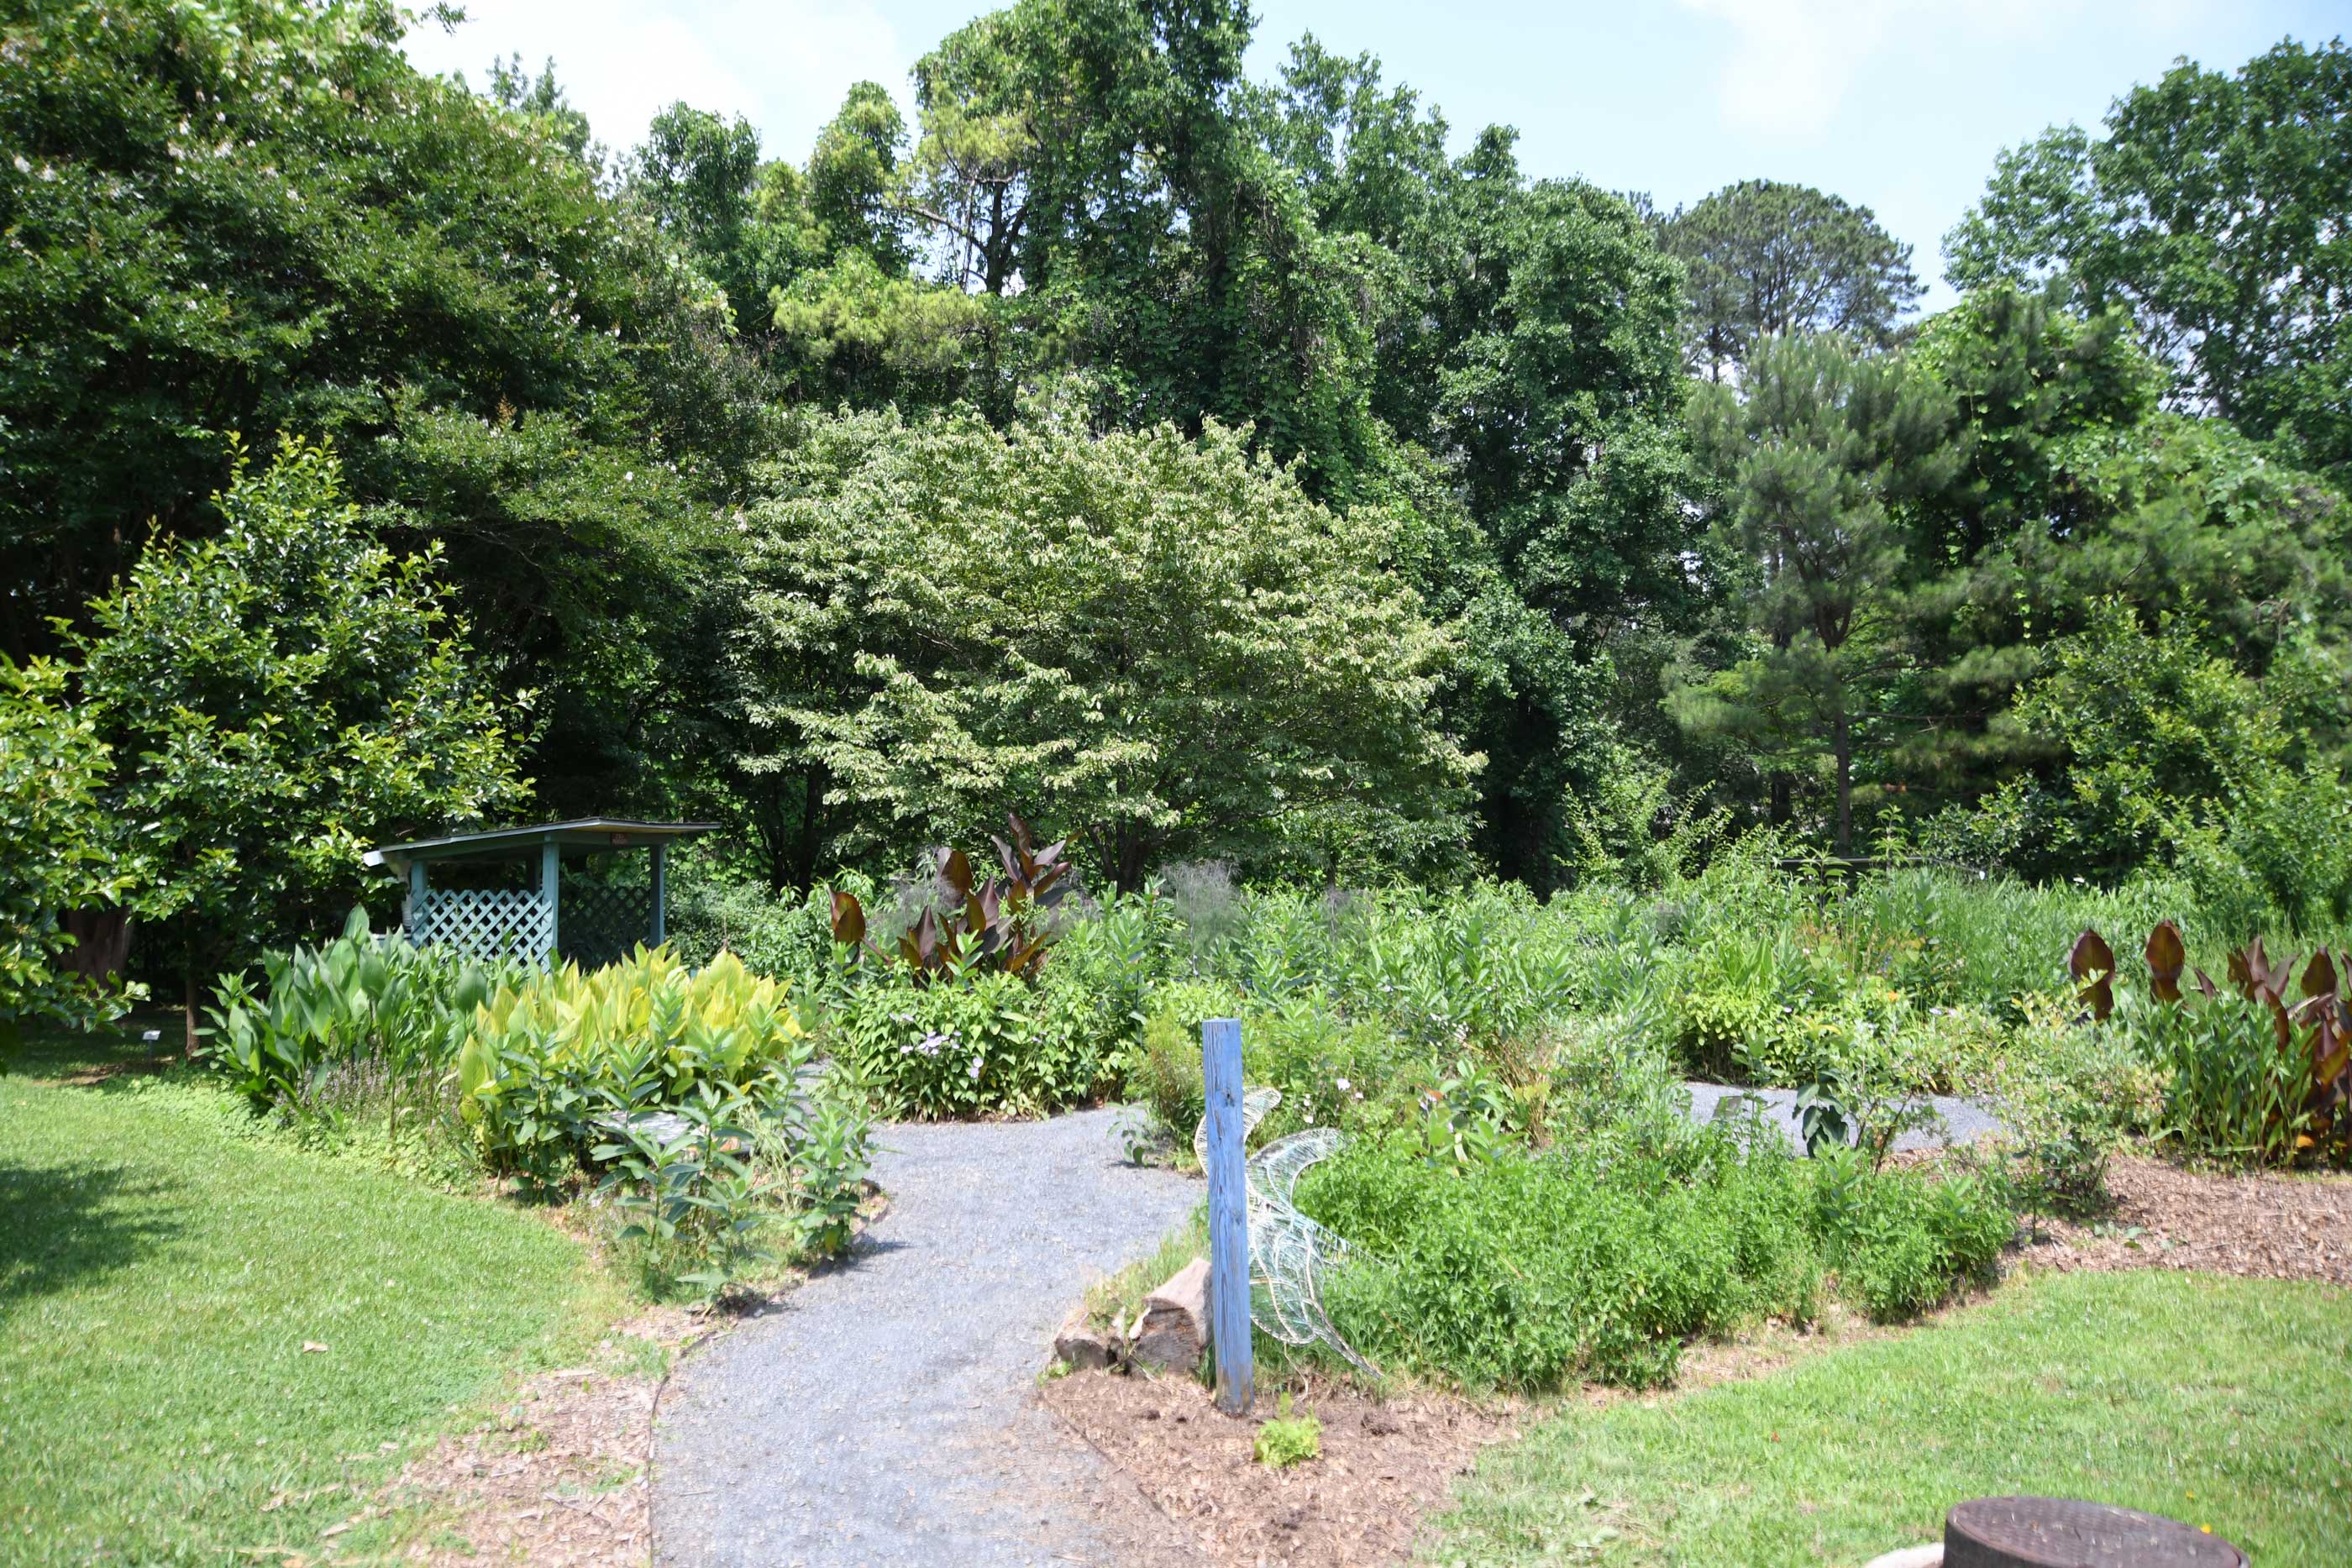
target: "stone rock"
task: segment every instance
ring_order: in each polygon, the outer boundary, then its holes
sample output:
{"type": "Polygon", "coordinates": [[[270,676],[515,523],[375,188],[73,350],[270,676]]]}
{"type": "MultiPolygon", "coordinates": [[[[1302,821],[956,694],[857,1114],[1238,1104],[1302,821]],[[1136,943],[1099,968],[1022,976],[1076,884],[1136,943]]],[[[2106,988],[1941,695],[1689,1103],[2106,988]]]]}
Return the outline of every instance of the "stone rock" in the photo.
{"type": "Polygon", "coordinates": [[[1111,1332],[1089,1322],[1083,1303],[1073,1309],[1058,1332],[1054,1344],[1055,1360],[1076,1371],[1107,1369],[1116,1364],[1120,1357],[1111,1332]]]}
{"type": "Polygon", "coordinates": [[[1945,1557],[1944,1546],[1940,1542],[1887,1552],[1872,1560],[1864,1568],[1938,1568],[1945,1557]]]}
{"type": "Polygon", "coordinates": [[[1212,1340],[1208,1301],[1209,1264],[1205,1259],[1196,1258],[1147,1297],[1129,1336],[1133,1361],[1151,1370],[1190,1373],[1198,1366],[1212,1340]]]}

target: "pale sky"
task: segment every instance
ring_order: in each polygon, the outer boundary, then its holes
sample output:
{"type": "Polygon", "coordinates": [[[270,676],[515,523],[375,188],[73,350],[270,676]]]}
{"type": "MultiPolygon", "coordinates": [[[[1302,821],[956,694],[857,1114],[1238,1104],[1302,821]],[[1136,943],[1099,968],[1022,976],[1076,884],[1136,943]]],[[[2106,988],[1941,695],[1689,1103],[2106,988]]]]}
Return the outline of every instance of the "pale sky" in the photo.
{"type": "MultiPolygon", "coordinates": [[[[1293,40],[1308,31],[1337,54],[1370,53],[1446,114],[1456,147],[1489,121],[1518,127],[1522,164],[1533,175],[1581,175],[1612,190],[1645,190],[1668,208],[1743,178],[1760,176],[1812,184],[1873,208],[1890,230],[1913,245],[1931,308],[1949,298],[1941,283],[1940,238],[1981,191],[1997,152],[2055,123],[2095,124],[2114,98],[2186,56],[2211,68],[2232,69],[2286,36],[2315,46],[2345,32],[2352,6],[2290,0],[1635,0],[1541,5],[1508,0],[1261,0],[1251,74],[1271,78],[1293,40]]],[[[407,51],[426,70],[462,70],[478,86],[490,58],[520,50],[533,68],[552,55],[560,79],[601,141],[620,151],[638,141],[655,111],[676,99],[752,120],[769,154],[800,160],[854,81],[877,79],[908,102],[908,70],[941,37],[983,7],[965,0],[467,0],[468,19],[452,36],[427,23],[410,35],[407,51]]]]}

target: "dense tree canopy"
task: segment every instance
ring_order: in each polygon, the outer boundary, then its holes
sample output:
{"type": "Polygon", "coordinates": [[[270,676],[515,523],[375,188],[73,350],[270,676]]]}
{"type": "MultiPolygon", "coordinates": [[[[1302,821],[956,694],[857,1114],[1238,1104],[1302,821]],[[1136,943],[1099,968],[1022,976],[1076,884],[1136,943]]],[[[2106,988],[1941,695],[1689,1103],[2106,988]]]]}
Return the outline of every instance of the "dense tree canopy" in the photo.
{"type": "Polygon", "coordinates": [[[363,894],[361,854],[373,841],[457,823],[478,823],[522,799],[512,728],[474,667],[462,624],[453,622],[433,555],[398,557],[368,536],[327,448],[290,443],[258,474],[235,454],[230,487],[213,500],[223,529],[200,542],[156,541],[113,595],[93,605],[89,632],[77,639],[85,702],[119,766],[103,796],[124,852],[139,863],[139,915],[168,932],[192,1008],[195,989],[221,963],[245,964],[263,944],[328,927],[363,894]]]}
{"type": "Polygon", "coordinates": [[[1379,532],[1313,504],[1292,477],[1213,423],[1197,443],[1167,427],[1098,439],[1050,421],[1005,436],[968,414],[907,425],[889,414],[814,422],[770,478],[774,497],[751,509],[748,612],[738,656],[750,711],[767,748],[749,768],[816,776],[832,835],[853,853],[976,838],[1011,809],[1058,825],[1105,882],[1131,888],[1165,859],[1213,854],[1327,875],[1432,867],[1459,856],[1468,759],[1427,711],[1453,643],[1382,562],[1379,532]]]}
{"type": "MultiPolygon", "coordinates": [[[[2264,855],[2227,815],[2083,825],[2116,798],[2084,727],[2096,670],[2158,670],[2183,701],[2250,691],[2280,711],[2242,793],[2336,777],[2352,710],[2352,509],[2346,505],[2345,47],[2283,45],[2232,74],[2184,66],[2118,102],[2100,137],[2063,130],[2007,155],[1950,248],[1959,302],[1921,322],[1910,252],[1862,205],[1806,186],[1748,178],[1678,212],[1524,167],[1510,127],[1459,130],[1378,62],[1305,37],[1260,80],[1244,70],[1255,22],[1237,0],[1017,0],[941,37],[915,66],[909,114],[883,84],[857,83],[807,147],[769,148],[745,120],[673,102],[636,147],[605,148],[546,65],[492,61],[480,92],[412,69],[381,0],[23,0],[1,47],[0,652],[80,655],[37,696],[113,747],[109,804],[173,826],[143,896],[193,909],[207,849],[248,841],[233,813],[292,762],[258,737],[320,732],[185,691],[212,656],[133,602],[205,612],[277,589],[246,548],[255,507],[311,517],[360,588],[286,613],[327,643],[379,613],[370,571],[427,574],[429,608],[473,628],[440,688],[466,734],[530,700],[519,765],[543,811],[714,814],[741,865],[786,886],[1022,809],[1122,884],[1191,854],[1321,878],[1475,865],[1546,891],[1641,845],[1664,816],[1848,846],[1887,829],[2036,866],[2264,855]],[[253,753],[211,804],[173,793],[222,761],[129,688],[132,671],[253,753]],[[236,435],[298,442],[283,473],[233,475],[236,435]],[[2166,664],[2131,637],[2185,643],[2166,664]]],[[[477,792],[352,795],[321,856],[391,822],[512,799],[487,772],[477,792]]],[[[296,656],[246,628],[259,690],[296,656]]],[[[253,911],[278,896],[267,878],[215,901],[253,911]]]]}
{"type": "Polygon", "coordinates": [[[1662,245],[1685,266],[1687,306],[1683,326],[1685,359],[1693,372],[1716,381],[1746,363],[1763,339],[1795,332],[1840,332],[1876,345],[1887,341],[1897,320],[1923,291],[1910,266],[1911,249],[1885,232],[1870,210],[1806,186],[1753,179],[1724,188],[1686,210],[1677,210],[1661,224],[1662,245]]]}
{"type": "Polygon", "coordinates": [[[2003,154],[1984,199],[1948,239],[1954,282],[1971,287],[2000,279],[2053,278],[2088,310],[2126,307],[2150,350],[2175,371],[2182,398],[2217,413],[2256,439],[2284,438],[2302,462],[2341,475],[2352,462],[2352,53],[2340,39],[2315,49],[2288,40],[2231,74],[2185,63],[2116,101],[2099,138],[2068,126],[2003,154]]]}

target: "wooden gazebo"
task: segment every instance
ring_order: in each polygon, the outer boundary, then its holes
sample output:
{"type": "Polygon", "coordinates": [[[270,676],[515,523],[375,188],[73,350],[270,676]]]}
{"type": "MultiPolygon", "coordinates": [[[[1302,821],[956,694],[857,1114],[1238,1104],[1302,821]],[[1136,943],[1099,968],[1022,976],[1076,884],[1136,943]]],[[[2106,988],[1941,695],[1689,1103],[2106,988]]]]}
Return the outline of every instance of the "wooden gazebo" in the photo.
{"type": "Polygon", "coordinates": [[[539,826],[495,830],[378,847],[363,855],[366,865],[389,869],[407,880],[403,929],[415,946],[441,945],[480,957],[579,963],[583,968],[601,967],[626,955],[639,942],[657,946],[667,936],[667,861],[669,845],[716,831],[717,824],[585,819],[539,826]],[[578,880],[567,890],[563,863],[639,850],[650,854],[650,873],[644,883],[578,880]],[[447,879],[492,885],[436,886],[432,868],[441,868],[447,879]]]}

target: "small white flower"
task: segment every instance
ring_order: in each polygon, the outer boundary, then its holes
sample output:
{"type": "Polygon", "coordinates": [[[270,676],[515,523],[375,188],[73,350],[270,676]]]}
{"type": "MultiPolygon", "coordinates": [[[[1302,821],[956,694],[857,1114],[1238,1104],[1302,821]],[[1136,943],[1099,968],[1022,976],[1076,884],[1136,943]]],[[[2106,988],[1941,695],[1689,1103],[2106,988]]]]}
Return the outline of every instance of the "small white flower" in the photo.
{"type": "Polygon", "coordinates": [[[1349,1091],[1351,1087],[1349,1081],[1345,1078],[1339,1078],[1335,1081],[1335,1087],[1344,1092],[1349,1091]]]}

